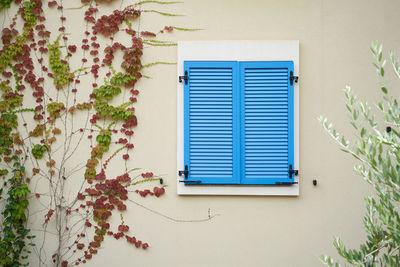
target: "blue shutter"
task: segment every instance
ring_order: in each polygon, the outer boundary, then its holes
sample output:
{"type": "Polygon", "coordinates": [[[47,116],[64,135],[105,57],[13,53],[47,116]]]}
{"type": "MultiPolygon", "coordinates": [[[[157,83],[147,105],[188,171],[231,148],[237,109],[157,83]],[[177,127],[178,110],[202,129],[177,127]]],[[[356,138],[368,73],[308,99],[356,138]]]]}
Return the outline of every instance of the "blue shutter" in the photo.
{"type": "Polygon", "coordinates": [[[240,107],[238,85],[238,63],[226,61],[224,62],[212,61],[184,61],[184,71],[188,73],[188,83],[184,85],[184,164],[188,166],[189,176],[184,180],[188,184],[238,184],[240,181],[240,165],[239,111],[240,107]]]}
{"type": "Polygon", "coordinates": [[[278,62],[240,62],[241,103],[241,162],[242,166],[241,173],[241,184],[276,184],[288,182],[293,182],[294,178],[290,179],[288,171],[289,165],[293,166],[293,86],[289,84],[290,71],[293,71],[293,62],[289,61],[282,61],[278,62]]]}

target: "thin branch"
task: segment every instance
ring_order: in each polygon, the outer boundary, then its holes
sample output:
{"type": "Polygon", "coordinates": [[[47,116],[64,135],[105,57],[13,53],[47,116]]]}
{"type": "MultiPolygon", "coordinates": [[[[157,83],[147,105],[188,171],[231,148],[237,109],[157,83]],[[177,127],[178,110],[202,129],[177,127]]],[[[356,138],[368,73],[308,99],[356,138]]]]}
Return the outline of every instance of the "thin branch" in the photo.
{"type": "Polygon", "coordinates": [[[160,216],[171,221],[180,223],[199,222],[204,222],[212,220],[215,217],[220,216],[220,214],[215,214],[213,215],[209,214],[207,218],[194,220],[190,220],[178,219],[172,217],[157,211],[149,208],[137,202],[130,199],[127,200],[132,203],[152,213],[160,216]]]}

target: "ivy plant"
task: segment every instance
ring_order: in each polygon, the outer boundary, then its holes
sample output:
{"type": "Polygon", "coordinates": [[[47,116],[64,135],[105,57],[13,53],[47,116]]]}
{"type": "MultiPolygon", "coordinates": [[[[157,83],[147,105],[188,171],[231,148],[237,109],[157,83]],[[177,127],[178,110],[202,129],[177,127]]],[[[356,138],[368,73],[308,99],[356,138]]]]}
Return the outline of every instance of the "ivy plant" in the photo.
{"type": "Polygon", "coordinates": [[[4,176],[1,188],[4,203],[2,229],[0,233],[0,266],[21,266],[27,264],[26,257],[33,249],[38,259],[30,258],[35,266],[53,265],[63,267],[84,264],[97,255],[104,241],[108,238],[121,239],[134,248],[148,249],[150,245],[135,233],[122,216],[129,208],[128,201],[139,204],[135,198],[160,197],[166,192],[162,177],[130,166],[135,164],[131,156],[134,150],[133,135],[138,122],[135,112],[135,106],[139,93],[136,85],[138,81],[148,76],[143,73],[146,69],[161,64],[174,64],[162,61],[143,64],[141,59],[149,47],[176,46],[175,42],[156,39],[176,31],[191,31],[192,29],[160,24],[157,31],[149,31],[140,21],[142,16],[151,13],[170,18],[178,15],[146,7],[151,6],[168,6],[179,2],[165,1],[79,0],[75,1],[57,0],[0,0],[0,10],[14,2],[15,15],[10,16],[10,24],[1,31],[0,66],[0,175],[4,176]],[[82,21],[70,23],[65,11],[69,9],[81,14],[82,21]],[[28,230],[29,214],[41,223],[38,231],[28,230]],[[57,244],[50,248],[45,245],[49,232],[56,236],[57,244]],[[113,160],[119,164],[118,173],[108,168],[113,160]],[[82,39],[72,39],[71,32],[81,30],[82,39]],[[34,234],[41,235],[40,242],[32,239],[34,234]],[[115,10],[107,14],[109,8],[102,9],[105,4],[115,10]],[[45,190],[38,184],[48,183],[45,190]],[[83,160],[73,163],[77,156],[83,160]],[[46,21],[51,13],[52,21],[46,21]],[[57,31],[49,31],[57,25],[57,31]],[[117,40],[127,40],[123,44],[117,40]]]}

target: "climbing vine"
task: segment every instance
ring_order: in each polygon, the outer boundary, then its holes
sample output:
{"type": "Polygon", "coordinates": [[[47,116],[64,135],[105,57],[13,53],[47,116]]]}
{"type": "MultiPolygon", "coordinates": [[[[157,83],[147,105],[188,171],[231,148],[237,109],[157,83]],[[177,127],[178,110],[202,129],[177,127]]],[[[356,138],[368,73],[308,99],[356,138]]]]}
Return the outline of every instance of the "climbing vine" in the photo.
{"type": "Polygon", "coordinates": [[[35,245],[31,242],[26,242],[34,237],[30,234],[30,230],[26,228],[26,223],[27,219],[26,212],[29,203],[28,198],[30,191],[26,183],[25,176],[25,172],[24,159],[19,157],[23,150],[17,147],[23,144],[17,132],[13,132],[18,125],[17,117],[15,113],[22,102],[22,96],[14,92],[12,88],[3,81],[0,84],[0,89],[2,92],[0,124],[0,158],[9,167],[0,169],[0,176],[10,176],[4,183],[0,191],[0,201],[3,197],[4,189],[8,189],[5,199],[6,203],[2,212],[2,216],[4,217],[2,233],[0,237],[0,266],[20,266],[20,260],[26,259],[29,251],[27,247],[35,245]]]}
{"type": "MultiPolygon", "coordinates": [[[[131,4],[121,0],[85,0],[77,1],[14,0],[18,8],[8,27],[3,27],[1,38],[3,46],[0,51],[1,96],[0,107],[0,174],[4,178],[1,190],[4,205],[0,244],[0,266],[21,266],[27,264],[26,258],[32,250],[37,257],[35,266],[48,265],[50,260],[56,267],[84,264],[97,254],[107,236],[123,240],[137,248],[147,249],[150,245],[140,237],[136,236],[124,219],[123,214],[128,208],[126,201],[135,197],[161,197],[165,192],[164,180],[155,174],[131,167],[132,161],[134,129],[138,123],[134,105],[139,94],[137,82],[145,77],[142,73],[144,69],[160,64],[172,64],[167,62],[142,63],[142,57],[148,47],[175,46],[174,42],[156,39],[161,35],[178,30],[189,31],[194,29],[161,25],[159,31],[154,32],[143,29],[139,19],[148,12],[168,17],[177,15],[154,9],[146,9],[146,6],[163,6],[179,3],[147,0],[131,4]],[[66,15],[66,11],[82,12],[82,40],[70,37],[75,30],[66,15]],[[29,215],[41,221],[42,228],[37,231],[28,230],[29,215]],[[58,32],[50,32],[56,22],[47,20],[47,13],[58,15],[58,32]],[[118,7],[109,14],[102,14],[99,8],[104,5],[118,7]],[[45,245],[49,239],[56,244],[51,252],[45,245]],[[117,169],[122,171],[116,175],[110,164],[123,164],[117,169]],[[120,223],[116,225],[112,223],[114,215],[119,213],[120,223]]],[[[0,8],[9,7],[13,0],[0,0],[0,8]]]]}
{"type": "Polygon", "coordinates": [[[11,3],[15,0],[0,0],[0,10],[4,8],[10,8],[11,3]]]}

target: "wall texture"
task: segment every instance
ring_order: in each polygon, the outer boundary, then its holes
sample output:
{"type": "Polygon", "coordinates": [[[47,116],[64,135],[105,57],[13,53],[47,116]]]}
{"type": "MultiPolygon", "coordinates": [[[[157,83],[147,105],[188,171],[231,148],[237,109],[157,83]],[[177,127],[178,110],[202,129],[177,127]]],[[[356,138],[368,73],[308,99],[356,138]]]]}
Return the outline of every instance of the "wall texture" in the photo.
{"type": "MultiPolygon", "coordinates": [[[[301,176],[299,197],[196,196],[178,196],[176,186],[176,142],[176,105],[177,71],[174,66],[156,66],[148,74],[157,73],[157,79],[143,80],[139,86],[141,92],[136,108],[139,124],[135,132],[135,154],[132,160],[132,167],[142,167],[164,176],[168,186],[167,193],[160,199],[140,199],[147,207],[179,220],[192,220],[208,218],[208,213],[220,215],[207,222],[175,222],[133,204],[130,212],[124,216],[126,222],[133,226],[136,236],[148,242],[152,246],[147,251],[139,250],[111,238],[105,243],[99,256],[92,259],[86,266],[191,266],[195,267],[210,266],[320,266],[318,256],[324,253],[336,256],[332,243],[333,236],[340,235],[348,246],[357,246],[364,237],[361,220],[364,213],[363,197],[370,193],[370,188],[351,170],[355,162],[351,157],[340,152],[319,124],[317,117],[322,114],[332,120],[340,131],[352,137],[350,125],[347,121],[343,100],[342,88],[348,83],[360,97],[371,101],[379,97],[378,83],[369,49],[372,40],[382,41],[386,48],[399,52],[400,2],[393,0],[374,1],[280,0],[228,0],[210,1],[187,0],[182,4],[174,6],[174,11],[186,15],[169,19],[173,25],[205,29],[191,33],[177,32],[169,36],[175,40],[203,40],[238,39],[242,40],[287,39],[300,41],[300,168],[301,176]],[[311,185],[313,178],[318,180],[318,186],[311,185]]],[[[176,61],[176,48],[156,48],[152,57],[144,58],[147,63],[156,60],[176,61]]],[[[142,19],[142,24],[155,25],[161,18],[156,14],[146,14],[142,19]]],[[[391,88],[399,85],[393,82],[391,88]]]]}
{"type": "Polygon", "coordinates": [[[254,0],[244,1],[192,1],[188,0],[177,10],[187,15],[177,19],[177,23],[203,28],[199,33],[173,35],[178,40],[253,39],[300,39],[300,167],[301,177],[299,197],[199,197],[179,197],[175,195],[176,163],[176,120],[176,70],[169,67],[160,67],[156,70],[163,73],[163,79],[157,80],[142,93],[137,111],[142,122],[136,132],[137,155],[142,155],[147,147],[157,154],[139,158],[140,166],[155,167],[161,173],[165,173],[170,186],[162,204],[156,203],[152,207],[174,217],[188,219],[205,217],[208,209],[221,215],[206,223],[174,223],[139,208],[136,215],[132,214],[131,220],[153,245],[146,254],[122,247],[111,248],[113,241],[109,242],[105,251],[110,257],[99,257],[92,262],[98,264],[128,264],[127,254],[141,266],[320,266],[318,256],[324,253],[336,255],[332,244],[333,236],[340,235],[349,246],[357,246],[364,237],[361,220],[364,213],[363,197],[369,193],[369,187],[353,172],[352,167],[355,162],[351,157],[340,152],[320,126],[317,117],[322,114],[334,121],[338,129],[352,137],[351,127],[347,120],[343,102],[344,97],[342,90],[348,83],[358,95],[370,101],[380,96],[377,80],[369,48],[371,41],[378,40],[384,42],[385,47],[396,51],[400,42],[398,35],[394,34],[400,25],[397,15],[400,10],[400,4],[396,1],[268,1],[254,0]],[[113,253],[123,256],[117,261],[112,258],[113,253]],[[312,186],[312,179],[318,179],[318,186],[312,186]],[[161,232],[149,230],[159,228],[161,232]]]}

